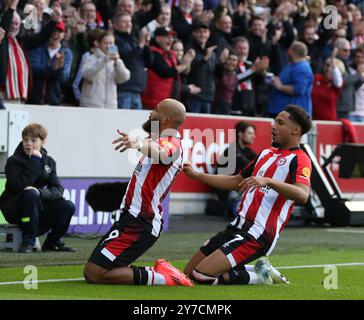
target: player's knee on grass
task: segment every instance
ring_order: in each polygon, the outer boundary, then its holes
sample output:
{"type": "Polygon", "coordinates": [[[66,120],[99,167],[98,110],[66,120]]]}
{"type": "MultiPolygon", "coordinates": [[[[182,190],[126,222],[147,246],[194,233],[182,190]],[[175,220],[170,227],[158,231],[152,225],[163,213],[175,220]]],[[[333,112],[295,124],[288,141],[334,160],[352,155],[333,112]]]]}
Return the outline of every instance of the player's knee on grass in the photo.
{"type": "Polygon", "coordinates": [[[102,281],[104,277],[104,273],[101,268],[96,265],[89,263],[87,263],[85,267],[83,272],[86,282],[90,283],[91,284],[97,284],[102,283],[102,281]]]}
{"type": "Polygon", "coordinates": [[[192,276],[195,281],[200,284],[217,284],[218,279],[217,277],[212,275],[208,275],[199,271],[195,269],[194,269],[192,273],[192,276]]]}

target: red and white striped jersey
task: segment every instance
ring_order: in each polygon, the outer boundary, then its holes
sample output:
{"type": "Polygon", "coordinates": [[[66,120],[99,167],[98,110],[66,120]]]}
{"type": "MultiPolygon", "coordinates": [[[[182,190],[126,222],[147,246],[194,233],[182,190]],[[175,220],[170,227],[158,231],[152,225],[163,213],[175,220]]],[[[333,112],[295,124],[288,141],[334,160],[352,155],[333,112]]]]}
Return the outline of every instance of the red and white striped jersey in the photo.
{"type": "MultiPolygon", "coordinates": [[[[268,248],[267,255],[271,253],[274,248],[280,233],[288,222],[291,213],[294,206],[294,202],[286,198],[271,188],[267,187],[263,187],[250,192],[246,191],[243,196],[241,202],[238,217],[231,224],[254,237],[257,241],[262,243],[268,248]]],[[[239,173],[245,178],[251,176],[268,177],[278,181],[292,184],[301,183],[310,186],[311,165],[311,161],[307,155],[298,147],[285,150],[281,150],[274,148],[269,148],[262,151],[257,158],[239,173]]]]}
{"type": "Polygon", "coordinates": [[[137,165],[129,182],[126,193],[121,204],[121,210],[129,213],[136,217],[142,217],[145,221],[151,225],[151,233],[158,238],[162,230],[162,219],[163,213],[161,204],[171,187],[177,175],[181,172],[183,156],[181,145],[181,141],[179,137],[167,136],[169,137],[161,137],[155,141],[166,151],[169,158],[172,159],[169,164],[155,163],[151,158],[144,156],[141,157],[137,165]]]}

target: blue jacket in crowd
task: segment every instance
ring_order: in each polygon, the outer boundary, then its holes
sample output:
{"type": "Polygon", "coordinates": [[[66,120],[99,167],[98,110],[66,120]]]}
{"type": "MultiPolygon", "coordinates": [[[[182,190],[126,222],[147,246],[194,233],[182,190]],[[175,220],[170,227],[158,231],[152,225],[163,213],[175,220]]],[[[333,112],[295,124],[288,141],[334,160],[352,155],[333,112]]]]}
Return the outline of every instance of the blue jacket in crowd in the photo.
{"type": "Polygon", "coordinates": [[[48,52],[47,44],[29,52],[29,61],[31,66],[33,78],[32,88],[29,93],[28,103],[33,104],[39,104],[60,105],[61,101],[62,88],[61,85],[69,79],[73,55],[70,49],[63,47],[58,52],[65,52],[64,67],[54,71],[52,67],[55,62],[56,58],[54,57],[51,59],[48,52]]]}
{"type": "Polygon", "coordinates": [[[313,73],[311,68],[309,62],[305,61],[287,64],[280,73],[279,77],[283,85],[290,85],[294,87],[295,94],[293,95],[286,94],[273,87],[270,95],[268,111],[271,114],[277,114],[285,109],[287,104],[293,104],[298,105],[304,109],[308,114],[312,116],[312,105],[311,94],[313,83],[313,73]]]}

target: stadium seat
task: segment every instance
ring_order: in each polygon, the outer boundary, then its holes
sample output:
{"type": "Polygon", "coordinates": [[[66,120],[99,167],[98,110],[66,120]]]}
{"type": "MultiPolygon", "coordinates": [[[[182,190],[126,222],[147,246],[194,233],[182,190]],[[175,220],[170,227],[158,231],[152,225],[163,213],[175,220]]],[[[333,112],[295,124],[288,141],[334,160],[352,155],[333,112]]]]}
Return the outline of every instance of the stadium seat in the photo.
{"type": "MultiPolygon", "coordinates": [[[[1,241],[0,244],[0,249],[10,249],[13,251],[18,252],[21,246],[22,242],[22,238],[21,231],[18,225],[12,224],[0,224],[0,234],[6,234],[6,238],[5,241],[1,241]]],[[[41,248],[40,243],[38,238],[37,236],[34,248],[38,251],[41,251],[41,248]]]]}

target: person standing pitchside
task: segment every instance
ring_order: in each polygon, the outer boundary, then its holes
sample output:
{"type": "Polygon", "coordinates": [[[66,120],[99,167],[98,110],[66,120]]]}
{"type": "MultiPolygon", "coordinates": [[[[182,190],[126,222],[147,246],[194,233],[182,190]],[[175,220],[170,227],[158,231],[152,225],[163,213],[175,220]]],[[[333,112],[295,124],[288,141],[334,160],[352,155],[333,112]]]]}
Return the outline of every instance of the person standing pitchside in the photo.
{"type": "Polygon", "coordinates": [[[184,269],[184,273],[199,283],[206,284],[270,284],[274,282],[288,282],[269,262],[266,258],[260,259],[253,267],[247,264],[265,255],[269,256],[277,242],[280,233],[288,222],[292,210],[295,203],[305,203],[309,195],[311,164],[309,157],[299,148],[301,136],[309,131],[311,127],[311,120],[308,114],[300,107],[293,105],[288,105],[285,110],[278,114],[272,129],[272,147],[264,150],[238,174],[233,176],[215,175],[194,172],[190,163],[184,163],[184,172],[190,177],[215,188],[238,190],[244,192],[237,218],[223,231],[208,240],[190,260],[184,269]]]}
{"type": "Polygon", "coordinates": [[[98,244],[92,254],[84,269],[84,276],[87,282],[94,284],[161,285],[173,286],[177,285],[192,286],[191,282],[182,272],[175,268],[163,259],[158,259],[154,267],[139,267],[130,265],[153,245],[157,240],[162,232],[163,216],[161,204],[171,187],[178,173],[182,172],[182,152],[180,136],[177,130],[184,122],[186,110],[183,104],[173,99],[166,99],[161,101],[151,113],[147,122],[143,124],[143,129],[150,135],[150,139],[145,140],[133,139],[129,135],[118,130],[121,137],[112,142],[117,145],[115,149],[123,152],[128,149],[138,149],[142,155],[134,171],[121,205],[121,215],[120,220],[116,222],[98,244]],[[159,122],[159,132],[152,132],[152,122],[159,122]]]}

